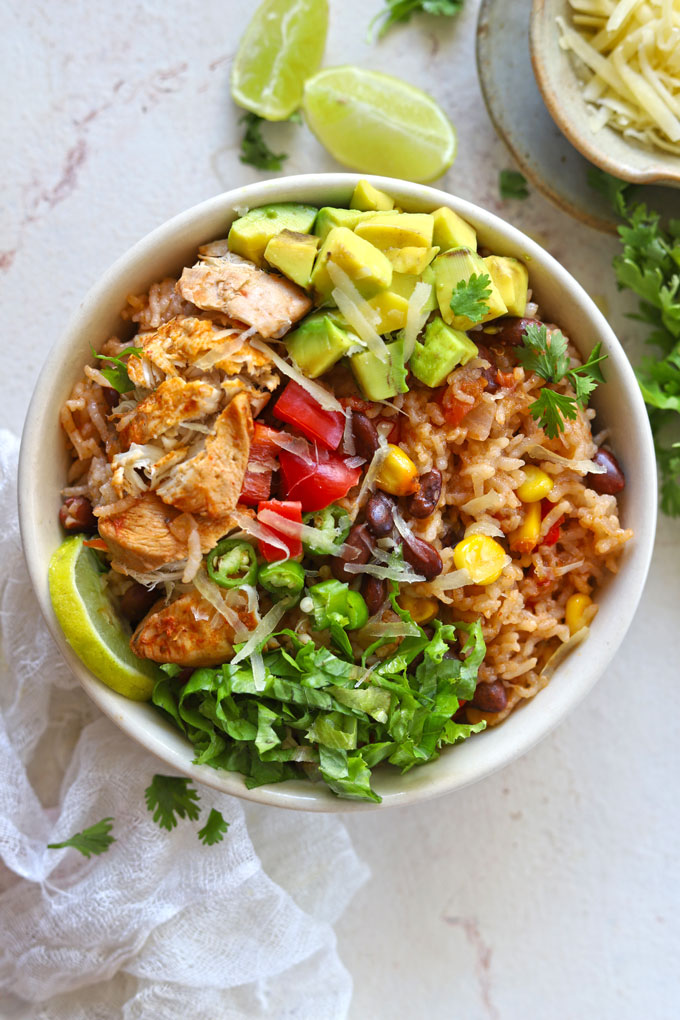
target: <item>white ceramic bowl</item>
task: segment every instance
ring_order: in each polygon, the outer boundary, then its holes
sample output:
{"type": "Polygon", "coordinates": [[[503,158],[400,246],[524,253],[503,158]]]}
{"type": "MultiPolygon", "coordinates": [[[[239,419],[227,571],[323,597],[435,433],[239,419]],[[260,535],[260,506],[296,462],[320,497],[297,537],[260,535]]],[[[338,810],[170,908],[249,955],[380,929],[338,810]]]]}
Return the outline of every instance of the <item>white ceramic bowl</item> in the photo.
{"type": "MultiPolygon", "coordinates": [[[[98,348],[107,337],[127,329],[118,316],[127,294],[144,292],[150,284],[193,263],[198,245],[225,235],[236,210],[276,201],[297,201],[320,205],[347,205],[359,174],[299,175],[252,184],[213,198],[177,216],[138,242],[105,273],[79,306],[66,333],[53,348],[40,375],[29,410],[22,443],[19,476],[20,523],[28,568],[43,614],[64,657],[90,697],[121,729],[171,766],[198,781],[228,793],[276,806],[317,811],[365,810],[376,805],[338,799],[320,785],[302,780],[247,790],[241,775],[192,764],[192,746],[149,705],[128,701],[105,686],[87,670],[66,643],[52,611],[48,589],[48,562],[63,536],[57,519],[68,459],[58,420],[59,409],[90,356],[89,343],[98,348]]],[[[620,572],[598,593],[599,612],[588,639],[560,666],[547,688],[497,728],[485,732],[456,747],[445,750],[438,760],[401,776],[395,769],[377,770],[374,785],[383,798],[382,807],[411,803],[461,788],[508,764],[547,734],[585,695],[612,659],[634,617],[646,577],[653,544],[656,516],[656,477],[653,447],[645,408],[630,364],[604,317],[578,283],[551,256],[521,232],[484,210],[433,188],[374,176],[371,181],[394,196],[403,209],[422,212],[447,204],[474,225],[482,243],[499,253],[529,260],[531,285],[546,319],[557,322],[585,354],[599,340],[608,354],[607,385],[598,389],[595,403],[626,473],[627,485],[620,499],[623,520],[636,534],[623,556],[620,572]]]]}

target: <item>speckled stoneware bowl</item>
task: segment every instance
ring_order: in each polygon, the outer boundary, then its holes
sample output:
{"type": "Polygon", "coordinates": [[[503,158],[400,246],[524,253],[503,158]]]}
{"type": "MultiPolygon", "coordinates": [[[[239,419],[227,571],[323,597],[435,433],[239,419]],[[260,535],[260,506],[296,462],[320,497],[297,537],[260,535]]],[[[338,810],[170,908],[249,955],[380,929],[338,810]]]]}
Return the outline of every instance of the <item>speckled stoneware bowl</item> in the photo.
{"type": "Polygon", "coordinates": [[[680,158],[659,150],[650,150],[606,126],[596,132],[592,131],[580,81],[576,72],[573,57],[559,46],[560,33],[556,20],[559,15],[570,24],[571,7],[568,0],[533,0],[530,28],[530,42],[531,56],[536,80],[546,105],[556,124],[568,139],[588,160],[609,173],[622,179],[639,184],[668,184],[680,188],[680,158]]]}
{"type": "MultiPolygon", "coordinates": [[[[177,771],[225,792],[275,806],[317,811],[372,810],[376,805],[337,799],[324,786],[303,780],[247,790],[241,775],[192,764],[193,748],[151,705],[127,701],[96,679],[83,665],[65,641],[52,611],[48,588],[48,562],[63,537],[57,517],[69,457],[58,421],[59,410],[90,356],[90,342],[98,348],[108,336],[128,330],[118,315],[128,294],[144,292],[155,281],[180,272],[183,266],[193,263],[198,245],[225,235],[237,209],[282,201],[306,202],[318,205],[347,205],[359,175],[346,173],[290,177],[252,184],[215,197],[175,217],[138,242],[109,269],[80,304],[67,331],[51,351],[37,383],[22,440],[19,479],[20,521],[27,564],[39,604],[62,654],[90,697],[122,730],[177,771]]],[[[369,178],[377,187],[387,190],[406,211],[425,211],[447,204],[475,226],[481,243],[501,254],[528,260],[532,289],[547,319],[559,323],[584,355],[600,340],[607,355],[607,385],[599,388],[594,402],[628,478],[620,503],[623,521],[637,533],[623,554],[619,573],[597,594],[600,610],[587,639],[559,666],[547,688],[504,723],[442,753],[439,760],[403,775],[389,768],[375,771],[375,787],[383,798],[382,808],[412,803],[459,789],[503,767],[541,739],[582,699],[610,662],[634,617],[646,577],[653,544],[656,515],[656,478],[653,448],[646,412],[632,369],[610,326],[583,289],[552,256],[508,223],[474,205],[429,187],[386,178],[369,178]]]]}

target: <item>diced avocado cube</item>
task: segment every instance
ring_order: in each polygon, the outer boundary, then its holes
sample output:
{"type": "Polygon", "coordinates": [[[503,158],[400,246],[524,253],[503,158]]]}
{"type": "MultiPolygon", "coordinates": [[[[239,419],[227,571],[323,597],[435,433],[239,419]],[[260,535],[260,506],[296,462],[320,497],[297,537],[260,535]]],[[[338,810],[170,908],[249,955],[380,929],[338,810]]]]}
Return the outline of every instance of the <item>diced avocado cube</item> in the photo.
{"type": "Polygon", "coordinates": [[[442,252],[457,247],[465,247],[477,251],[477,237],[474,228],[451,209],[447,207],[442,207],[431,213],[434,223],[433,244],[439,247],[442,252]]]}
{"type": "Polygon", "coordinates": [[[388,211],[393,209],[395,204],[394,200],[386,193],[374,187],[371,183],[362,178],[357,184],[354,190],[350,204],[350,209],[354,210],[369,211],[388,211]]]}
{"type": "Polygon", "coordinates": [[[437,317],[426,326],[422,343],[417,341],[409,363],[410,369],[414,376],[426,385],[432,387],[440,386],[455,367],[465,364],[478,354],[478,349],[465,333],[447,325],[441,318],[437,317]]]}
{"type": "Polygon", "coordinates": [[[400,393],[408,392],[406,381],[407,372],[404,362],[402,340],[386,345],[390,361],[384,361],[368,350],[354,355],[350,358],[351,368],[364,398],[368,400],[379,400],[388,399],[400,393]]]}
{"type": "Polygon", "coordinates": [[[311,277],[311,283],[317,300],[326,300],[330,295],[334,287],[328,271],[329,260],[341,268],[350,278],[364,298],[370,298],[380,291],[389,288],[392,276],[392,265],[381,251],[346,227],[334,227],[329,232],[318,255],[311,277]]]}
{"type": "Polygon", "coordinates": [[[314,235],[301,233],[285,229],[268,241],[264,254],[264,258],[269,265],[279,270],[292,281],[304,288],[309,286],[310,278],[320,240],[314,235]]]}
{"type": "Polygon", "coordinates": [[[482,317],[480,321],[485,322],[503,315],[507,314],[507,308],[491,278],[485,262],[476,252],[466,248],[456,248],[441,254],[435,259],[433,266],[436,282],[437,299],[442,317],[449,324],[460,330],[466,330],[476,324],[466,316],[454,314],[450,304],[453,292],[461,281],[467,283],[473,275],[489,277],[490,296],[485,300],[489,310],[482,317]]]}
{"type": "Polygon", "coordinates": [[[408,310],[408,299],[391,290],[381,292],[369,300],[369,304],[378,314],[380,318],[375,328],[380,335],[405,328],[408,310]]]}
{"type": "Polygon", "coordinates": [[[314,232],[323,243],[331,229],[341,226],[352,230],[363,220],[375,214],[371,212],[366,212],[353,209],[330,207],[322,207],[318,212],[314,226],[314,232]]]}
{"type": "Polygon", "coordinates": [[[412,275],[393,272],[392,282],[389,290],[409,300],[417,283],[422,282],[431,284],[431,294],[429,299],[425,306],[425,310],[429,312],[436,310],[437,306],[434,271],[431,265],[428,265],[419,277],[412,275]]]}
{"type": "Polygon", "coordinates": [[[306,317],[297,328],[286,336],[284,341],[291,357],[304,375],[311,379],[317,378],[328,370],[353,347],[359,343],[358,338],[340,326],[336,318],[328,313],[318,312],[306,317]]]}
{"type": "Polygon", "coordinates": [[[528,290],[528,271],[525,265],[513,257],[489,256],[484,259],[489,274],[500,294],[507,308],[508,314],[515,316],[524,316],[526,307],[528,290]]]}
{"type": "Polygon", "coordinates": [[[419,276],[432,261],[439,251],[437,247],[426,248],[420,247],[409,246],[401,248],[389,248],[385,250],[385,254],[391,262],[395,272],[419,276]]]}
{"type": "Polygon", "coordinates": [[[393,212],[377,212],[361,222],[354,228],[357,235],[365,239],[383,251],[390,248],[416,247],[431,248],[435,222],[430,214],[417,214],[393,212]]]}
{"type": "Polygon", "coordinates": [[[277,203],[263,206],[250,211],[233,222],[228,235],[229,248],[232,252],[261,266],[264,262],[264,252],[271,238],[285,229],[304,234],[310,233],[318,212],[316,207],[294,203],[277,203]]]}

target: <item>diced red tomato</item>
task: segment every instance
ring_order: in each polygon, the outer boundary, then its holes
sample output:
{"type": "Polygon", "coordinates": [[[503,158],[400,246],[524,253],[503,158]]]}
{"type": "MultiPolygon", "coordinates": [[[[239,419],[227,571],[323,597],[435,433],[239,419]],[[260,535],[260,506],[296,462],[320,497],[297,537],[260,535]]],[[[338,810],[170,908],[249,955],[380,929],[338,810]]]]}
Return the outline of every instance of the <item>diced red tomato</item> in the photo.
{"type": "Polygon", "coordinates": [[[294,426],[305,436],[331,450],[336,450],[343,436],[345,417],[341,412],[325,410],[316,400],[299,385],[291,379],[271,411],[275,417],[294,426]]]}
{"type": "Polygon", "coordinates": [[[259,422],[255,422],[253,439],[251,443],[248,466],[239,500],[243,504],[250,506],[256,506],[260,501],[265,500],[270,496],[273,470],[272,461],[277,457],[279,447],[271,438],[278,435],[277,431],[259,422]]]}
{"type": "Polygon", "coordinates": [[[473,398],[472,404],[461,401],[451,394],[450,389],[446,389],[440,402],[447,423],[455,427],[459,425],[467,414],[477,405],[486,386],[486,380],[482,377],[475,379],[468,380],[460,386],[473,398]]]}
{"type": "MultiPolygon", "coordinates": [[[[271,500],[258,503],[258,516],[262,510],[269,510],[293,522],[302,524],[302,504],[298,501],[285,501],[271,500]]],[[[300,538],[280,533],[268,523],[267,528],[288,547],[290,557],[295,558],[302,555],[302,542],[300,538]]],[[[268,563],[284,558],[280,547],[268,544],[265,540],[258,539],[259,552],[268,563]]]]}
{"type": "Polygon", "coordinates": [[[302,457],[281,449],[280,459],[283,487],[288,498],[301,501],[304,512],[319,510],[344,497],[351,488],[358,483],[361,472],[360,468],[350,468],[342,457],[324,450],[319,450],[317,456],[302,457]]]}
{"type": "MultiPolygon", "coordinates": [[[[564,523],[564,515],[554,523],[540,543],[542,545],[553,546],[559,541],[561,525],[564,523]]],[[[545,498],[541,504],[541,517],[543,520],[555,505],[545,498]]]]}

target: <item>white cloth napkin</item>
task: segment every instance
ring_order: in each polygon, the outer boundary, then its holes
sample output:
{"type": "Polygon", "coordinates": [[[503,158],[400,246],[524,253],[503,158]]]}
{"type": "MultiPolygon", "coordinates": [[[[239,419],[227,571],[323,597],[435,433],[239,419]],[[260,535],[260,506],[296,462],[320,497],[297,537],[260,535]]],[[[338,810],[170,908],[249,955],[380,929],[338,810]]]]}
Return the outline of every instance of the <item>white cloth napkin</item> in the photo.
{"type": "Polygon", "coordinates": [[[352,980],[338,957],[333,926],[369,872],[356,855],[339,817],[261,808],[199,786],[202,821],[214,806],[230,824],[222,843],[204,847],[195,835],[200,824],[184,819],[170,833],[156,826],[144,804],[144,790],[154,774],[172,771],[125,736],[93,706],[63,662],[41,618],[22,560],[16,513],[16,438],[0,431],[0,862],[0,990],[0,1016],[27,1020],[223,1020],[294,1017],[298,1020],[333,1020],[347,1016],[352,980]],[[104,854],[87,859],[74,849],[52,850],[45,847],[112,815],[116,841],[104,854]]]}

